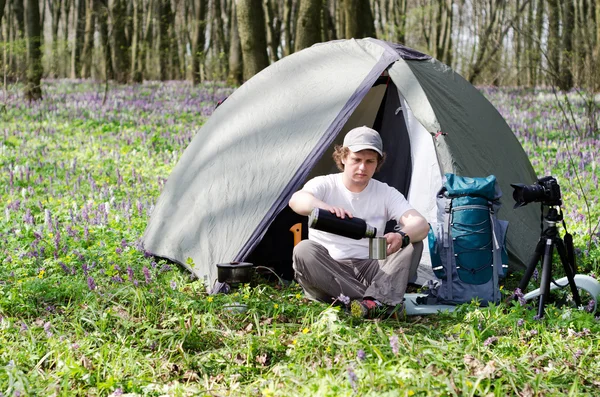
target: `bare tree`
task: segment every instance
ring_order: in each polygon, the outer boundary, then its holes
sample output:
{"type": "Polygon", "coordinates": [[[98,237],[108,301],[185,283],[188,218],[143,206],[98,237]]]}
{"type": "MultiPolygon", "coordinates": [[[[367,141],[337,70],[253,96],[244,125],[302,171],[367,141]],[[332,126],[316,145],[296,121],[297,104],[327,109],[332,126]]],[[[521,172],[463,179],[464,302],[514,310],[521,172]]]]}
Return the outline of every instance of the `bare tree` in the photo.
{"type": "Polygon", "coordinates": [[[25,87],[25,96],[29,101],[42,99],[41,80],[43,72],[41,46],[42,35],[40,23],[40,17],[39,4],[37,0],[27,0],[27,83],[25,87]]]}
{"type": "Polygon", "coordinates": [[[345,29],[345,38],[352,38],[375,37],[375,30],[373,18],[370,5],[368,0],[344,0],[344,7],[345,29]]]}
{"type": "Polygon", "coordinates": [[[125,0],[109,0],[110,33],[109,37],[113,71],[115,80],[120,83],[126,83],[129,79],[129,54],[127,50],[129,47],[127,41],[125,31],[126,15],[125,0]]]}
{"type": "Polygon", "coordinates": [[[295,50],[296,52],[308,47],[320,41],[321,41],[321,34],[322,26],[321,22],[322,2],[321,0],[300,0],[298,19],[296,27],[295,44],[295,50]]]}
{"type": "Polygon", "coordinates": [[[240,36],[243,60],[243,79],[247,80],[266,67],[269,63],[266,48],[265,20],[261,0],[236,0],[238,29],[240,36]]]}
{"type": "Polygon", "coordinates": [[[570,90],[573,86],[573,76],[571,70],[572,66],[573,50],[574,15],[574,4],[573,0],[563,0],[563,22],[562,43],[561,54],[562,62],[561,64],[558,85],[561,90],[570,90]]]}
{"type": "Polygon", "coordinates": [[[81,53],[84,41],[85,22],[86,2],[85,0],[73,0],[72,4],[73,14],[72,30],[73,32],[73,40],[71,48],[71,53],[70,72],[71,78],[77,78],[79,74],[81,53]]]}
{"type": "Polygon", "coordinates": [[[89,78],[91,75],[92,56],[94,25],[95,21],[94,14],[94,0],[85,0],[85,24],[84,39],[81,57],[81,78],[89,78]]]}
{"type": "Polygon", "coordinates": [[[141,54],[139,41],[141,33],[142,17],[142,12],[140,12],[140,5],[138,0],[132,0],[133,4],[132,26],[131,41],[131,52],[130,75],[131,81],[138,83],[143,81],[141,70],[141,68],[137,65],[143,61],[139,58],[141,54]]]}
{"type": "Polygon", "coordinates": [[[2,20],[4,15],[4,11],[6,3],[6,0],[0,0],[0,29],[1,31],[2,24],[2,20]]]}
{"type": "Polygon", "coordinates": [[[202,81],[201,65],[202,65],[204,58],[204,52],[205,38],[204,31],[206,24],[205,17],[206,19],[206,0],[196,0],[191,3],[193,7],[192,14],[194,17],[193,36],[191,48],[192,48],[192,80],[195,85],[202,81]]]}
{"type": "Polygon", "coordinates": [[[236,85],[241,84],[242,80],[243,72],[242,57],[240,39],[237,22],[237,17],[235,1],[232,1],[231,12],[230,37],[229,60],[229,67],[228,82],[236,85]]]}

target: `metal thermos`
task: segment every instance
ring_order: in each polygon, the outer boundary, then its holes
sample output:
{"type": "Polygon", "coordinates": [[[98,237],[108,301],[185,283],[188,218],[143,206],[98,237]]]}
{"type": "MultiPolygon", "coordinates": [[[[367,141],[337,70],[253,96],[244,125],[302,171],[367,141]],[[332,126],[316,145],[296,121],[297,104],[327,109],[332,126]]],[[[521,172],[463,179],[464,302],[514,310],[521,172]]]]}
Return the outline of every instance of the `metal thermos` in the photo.
{"type": "Polygon", "coordinates": [[[386,259],[387,255],[387,242],[385,237],[376,237],[377,232],[376,228],[366,223],[363,219],[355,217],[352,218],[346,217],[342,219],[329,211],[315,207],[310,215],[308,221],[309,227],[319,230],[350,238],[358,240],[364,238],[369,238],[369,258],[381,260],[386,259]]]}
{"type": "Polygon", "coordinates": [[[343,218],[338,217],[329,211],[319,208],[315,208],[311,213],[308,220],[308,226],[315,229],[354,239],[358,240],[366,237],[371,238],[375,237],[377,232],[376,228],[367,224],[363,219],[355,217],[351,218],[347,216],[343,218]]]}

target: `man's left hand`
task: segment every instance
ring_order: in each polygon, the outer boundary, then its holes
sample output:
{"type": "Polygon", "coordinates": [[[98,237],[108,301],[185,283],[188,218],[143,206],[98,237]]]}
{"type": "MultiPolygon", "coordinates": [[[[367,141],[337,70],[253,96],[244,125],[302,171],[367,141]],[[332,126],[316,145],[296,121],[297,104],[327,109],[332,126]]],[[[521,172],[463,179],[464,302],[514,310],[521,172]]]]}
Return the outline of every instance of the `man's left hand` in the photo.
{"type": "Polygon", "coordinates": [[[393,232],[383,235],[386,239],[387,243],[387,254],[388,256],[400,250],[401,250],[402,244],[402,237],[400,234],[393,232]]]}

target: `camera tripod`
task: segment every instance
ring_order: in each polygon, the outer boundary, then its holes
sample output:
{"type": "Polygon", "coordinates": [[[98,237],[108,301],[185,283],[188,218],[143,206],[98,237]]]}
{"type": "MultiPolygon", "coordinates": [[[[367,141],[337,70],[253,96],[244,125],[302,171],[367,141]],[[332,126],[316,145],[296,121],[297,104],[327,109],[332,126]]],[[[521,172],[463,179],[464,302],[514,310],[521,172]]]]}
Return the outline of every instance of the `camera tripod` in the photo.
{"type": "MultiPolygon", "coordinates": [[[[563,221],[562,210],[560,214],[556,208],[550,207],[547,214],[544,219],[548,227],[544,229],[536,246],[535,252],[528,265],[525,273],[520,282],[519,287],[522,292],[526,289],[540,259],[542,260],[542,272],[539,292],[533,295],[539,297],[538,317],[542,318],[544,315],[545,304],[551,289],[550,284],[552,277],[552,262],[555,246],[558,253],[569,285],[573,295],[573,299],[578,308],[581,304],[581,301],[575,279],[575,275],[576,271],[574,258],[572,254],[572,246],[570,247],[571,255],[567,255],[567,250],[564,242],[558,233],[557,223],[563,221]]],[[[566,285],[556,285],[560,288],[566,287],[566,285]]]]}

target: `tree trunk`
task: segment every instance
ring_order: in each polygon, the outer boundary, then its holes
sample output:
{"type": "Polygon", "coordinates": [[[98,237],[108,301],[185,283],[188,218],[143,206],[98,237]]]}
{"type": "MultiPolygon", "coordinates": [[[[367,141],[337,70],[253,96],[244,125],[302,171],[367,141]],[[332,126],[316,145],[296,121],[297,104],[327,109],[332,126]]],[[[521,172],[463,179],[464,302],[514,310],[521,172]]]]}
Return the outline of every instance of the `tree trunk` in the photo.
{"type": "Polygon", "coordinates": [[[452,32],[452,24],[453,20],[452,11],[453,0],[437,0],[438,2],[436,21],[436,47],[435,56],[441,61],[447,64],[451,64],[452,56],[449,52],[450,52],[452,45],[452,40],[451,36],[452,32]]]}
{"type": "Polygon", "coordinates": [[[42,40],[41,33],[39,4],[38,0],[27,0],[27,83],[25,87],[25,97],[30,101],[42,99],[41,81],[43,70],[42,63],[41,40],[42,40]]]}
{"type": "Polygon", "coordinates": [[[227,55],[227,48],[225,48],[225,42],[223,28],[223,19],[221,16],[221,4],[220,0],[211,0],[210,21],[211,45],[212,63],[214,70],[212,70],[212,80],[221,80],[226,77],[227,73],[226,71],[228,58],[227,55]]]}
{"type": "Polygon", "coordinates": [[[561,90],[566,91],[573,87],[573,75],[571,71],[572,63],[574,20],[574,5],[573,0],[563,0],[563,19],[562,46],[561,50],[562,54],[562,65],[561,63],[558,85],[561,90]]]}
{"type": "Polygon", "coordinates": [[[559,33],[560,25],[559,0],[547,0],[548,6],[548,27],[549,31],[548,36],[548,62],[550,78],[550,84],[556,84],[560,75],[560,65],[559,61],[560,57],[560,31],[559,33]]]}
{"type": "Polygon", "coordinates": [[[323,42],[333,40],[337,40],[337,36],[336,31],[334,19],[332,13],[328,7],[324,6],[322,9],[322,37],[321,39],[323,42]]]}
{"type": "MultiPolygon", "coordinates": [[[[18,33],[19,33],[18,37],[25,38],[25,21],[24,4],[24,0],[13,0],[13,8],[15,13],[15,17],[17,22],[18,33]]],[[[38,7],[38,15],[39,13],[39,5],[38,7]]]]}
{"type": "Polygon", "coordinates": [[[321,16],[322,0],[300,0],[300,3],[296,28],[295,43],[295,53],[314,44],[321,41],[321,16]]]}
{"type": "Polygon", "coordinates": [[[292,18],[293,4],[292,0],[284,0],[284,33],[283,31],[284,39],[284,56],[290,55],[293,51],[294,47],[292,29],[292,18]]]}
{"type": "Polygon", "coordinates": [[[167,80],[170,75],[169,65],[171,64],[173,54],[171,52],[170,37],[169,30],[171,26],[172,12],[170,0],[159,0],[158,11],[158,26],[159,30],[158,39],[159,40],[158,47],[158,51],[160,70],[160,80],[167,80]]]}
{"type": "Polygon", "coordinates": [[[407,0],[394,0],[395,6],[393,7],[394,11],[394,17],[396,29],[396,38],[399,43],[406,44],[406,22],[407,4],[407,0]]]}
{"type": "MultiPolygon", "coordinates": [[[[593,58],[597,64],[600,60],[600,0],[595,0],[594,9],[593,15],[594,15],[596,35],[595,42],[594,54],[593,58]]],[[[600,88],[600,71],[598,67],[596,67],[594,73],[594,83],[592,89],[597,93],[600,88]]]]}
{"type": "Polygon", "coordinates": [[[81,53],[83,44],[83,35],[85,28],[85,11],[86,9],[85,0],[73,0],[73,20],[72,24],[73,34],[73,41],[71,51],[70,74],[71,78],[77,78],[79,74],[81,53]]]}
{"type": "Polygon", "coordinates": [[[128,49],[125,31],[126,8],[125,5],[124,0],[108,0],[112,3],[110,9],[111,32],[110,39],[111,44],[114,78],[119,83],[124,84],[128,82],[129,68],[129,62],[128,49]]]}
{"type": "Polygon", "coordinates": [[[6,0],[0,0],[0,30],[1,32],[2,25],[2,21],[4,14],[4,10],[6,2],[6,0]]]}
{"type": "MultiPolygon", "coordinates": [[[[492,4],[492,8],[486,12],[491,16],[487,20],[485,28],[481,35],[481,41],[477,50],[476,60],[472,62],[468,76],[468,81],[472,83],[477,79],[488,64],[498,53],[502,48],[502,42],[514,22],[514,18],[508,22],[500,24],[500,20],[503,20],[506,7],[506,0],[498,0],[498,3],[492,4]]],[[[515,14],[520,15],[523,11],[525,7],[529,4],[530,0],[524,0],[515,14]]]]}
{"type": "Polygon", "coordinates": [[[206,0],[194,0],[194,20],[195,20],[193,33],[192,48],[192,80],[194,85],[200,83],[203,79],[201,72],[201,68],[204,58],[205,35],[204,34],[206,23],[205,19],[206,17],[206,0]]]}
{"type": "Polygon", "coordinates": [[[108,19],[109,13],[108,4],[108,0],[95,0],[95,9],[99,28],[100,44],[104,54],[104,79],[107,81],[114,77],[113,64],[112,59],[111,42],[108,31],[108,19]]]}
{"type": "Polygon", "coordinates": [[[345,33],[346,38],[354,38],[375,37],[375,30],[373,18],[369,2],[368,0],[344,0],[345,22],[346,26],[345,33]]]}
{"type": "Polygon", "coordinates": [[[91,77],[91,70],[93,51],[94,19],[94,0],[85,0],[86,6],[85,22],[84,41],[81,57],[82,62],[81,65],[81,78],[85,79],[91,77]]]}
{"type": "Polygon", "coordinates": [[[266,48],[265,22],[263,10],[260,0],[236,0],[238,28],[241,42],[243,61],[243,77],[246,81],[266,67],[269,63],[266,48]]]}
{"type": "Polygon", "coordinates": [[[278,8],[274,0],[264,0],[263,4],[264,8],[266,24],[267,43],[269,54],[269,58],[272,64],[279,59],[278,51],[281,35],[281,27],[282,21],[278,14],[278,8]]]}
{"type": "Polygon", "coordinates": [[[140,12],[140,6],[137,0],[133,0],[133,30],[131,36],[131,67],[130,76],[132,81],[136,83],[142,83],[142,77],[141,70],[137,64],[141,62],[139,47],[140,27],[142,15],[143,13],[140,12]]]}
{"type": "Polygon", "coordinates": [[[141,1],[138,5],[139,10],[142,10],[141,22],[143,22],[143,27],[140,33],[140,42],[138,45],[139,49],[138,51],[136,72],[139,76],[140,81],[142,81],[148,73],[148,66],[149,62],[148,60],[151,53],[149,50],[153,47],[152,25],[155,11],[153,0],[148,0],[148,2],[141,1]],[[143,15],[144,4],[146,4],[146,9],[145,22],[143,15]]]}
{"type": "MultiPolygon", "coordinates": [[[[541,44],[539,44],[534,46],[531,69],[532,68],[534,72],[532,83],[533,86],[537,86],[540,80],[541,61],[542,57],[541,50],[541,44]]],[[[544,0],[538,0],[536,9],[535,22],[535,37],[539,38],[540,42],[542,36],[544,21],[544,0]]]]}
{"type": "Polygon", "coordinates": [[[243,72],[242,57],[240,39],[237,22],[237,17],[235,1],[232,1],[231,8],[230,36],[229,59],[229,69],[228,80],[229,84],[238,85],[242,83],[243,72]]]}

